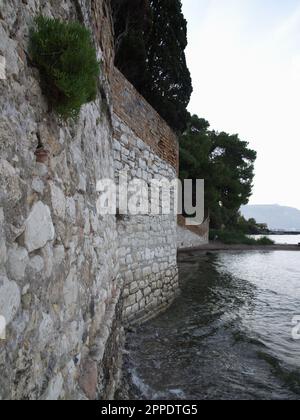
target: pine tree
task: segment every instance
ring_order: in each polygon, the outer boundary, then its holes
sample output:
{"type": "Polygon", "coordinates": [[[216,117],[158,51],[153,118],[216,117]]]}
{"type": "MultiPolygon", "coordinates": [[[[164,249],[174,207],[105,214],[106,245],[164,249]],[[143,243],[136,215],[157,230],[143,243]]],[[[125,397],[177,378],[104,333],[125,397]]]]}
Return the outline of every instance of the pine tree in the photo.
{"type": "Polygon", "coordinates": [[[219,133],[214,131],[209,130],[209,124],[206,120],[193,116],[188,124],[188,128],[180,138],[180,176],[182,180],[187,179],[205,179],[205,205],[210,214],[211,220],[211,226],[218,229],[222,226],[231,227],[237,224],[239,216],[239,210],[242,205],[247,204],[252,192],[254,173],[254,165],[257,155],[255,151],[249,148],[249,144],[241,140],[238,135],[230,135],[224,132],[219,133]]]}

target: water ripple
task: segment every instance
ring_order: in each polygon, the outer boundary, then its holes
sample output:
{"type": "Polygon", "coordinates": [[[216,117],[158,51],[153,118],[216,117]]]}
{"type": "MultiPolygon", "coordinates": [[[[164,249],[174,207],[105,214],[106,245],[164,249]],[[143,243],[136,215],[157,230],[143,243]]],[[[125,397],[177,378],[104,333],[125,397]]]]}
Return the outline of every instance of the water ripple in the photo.
{"type": "Polygon", "coordinates": [[[145,399],[198,399],[223,400],[250,399],[300,399],[300,342],[292,339],[292,318],[300,312],[300,273],[299,254],[291,252],[254,252],[250,253],[222,253],[210,256],[203,256],[191,253],[188,257],[182,257],[180,263],[181,294],[170,309],[164,314],[130,334],[128,340],[129,359],[127,360],[128,372],[132,382],[132,398],[145,399]]]}

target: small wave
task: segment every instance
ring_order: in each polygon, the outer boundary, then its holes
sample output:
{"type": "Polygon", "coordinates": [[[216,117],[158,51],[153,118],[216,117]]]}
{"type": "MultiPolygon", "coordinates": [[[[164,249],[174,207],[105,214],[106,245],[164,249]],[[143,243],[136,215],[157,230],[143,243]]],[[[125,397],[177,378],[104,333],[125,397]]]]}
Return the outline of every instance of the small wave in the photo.
{"type": "Polygon", "coordinates": [[[180,389],[172,389],[169,391],[171,395],[173,395],[178,399],[182,399],[182,400],[186,399],[184,391],[180,389]]]}
{"type": "Polygon", "coordinates": [[[183,400],[187,398],[183,390],[174,388],[175,389],[170,389],[163,392],[157,392],[152,389],[149,385],[147,385],[137,372],[137,371],[134,367],[128,371],[130,376],[132,385],[135,389],[135,394],[139,396],[139,399],[150,400],[166,400],[172,398],[172,397],[179,400],[183,400]]]}
{"type": "Polygon", "coordinates": [[[270,365],[272,369],[274,374],[287,386],[289,390],[297,394],[300,394],[300,377],[299,370],[290,370],[286,367],[282,366],[282,362],[275,357],[269,354],[262,352],[258,352],[257,354],[259,358],[260,358],[266,362],[270,365]]]}
{"type": "Polygon", "coordinates": [[[233,333],[233,335],[234,341],[237,343],[243,342],[244,343],[251,344],[259,347],[266,348],[268,347],[262,342],[262,341],[257,338],[252,337],[248,336],[244,333],[240,331],[237,331],[233,333]]]}
{"type": "Polygon", "coordinates": [[[143,380],[137,373],[136,369],[132,368],[134,369],[130,369],[129,372],[131,378],[132,384],[136,389],[141,396],[145,399],[151,399],[152,394],[153,396],[153,392],[151,389],[143,380]]]}

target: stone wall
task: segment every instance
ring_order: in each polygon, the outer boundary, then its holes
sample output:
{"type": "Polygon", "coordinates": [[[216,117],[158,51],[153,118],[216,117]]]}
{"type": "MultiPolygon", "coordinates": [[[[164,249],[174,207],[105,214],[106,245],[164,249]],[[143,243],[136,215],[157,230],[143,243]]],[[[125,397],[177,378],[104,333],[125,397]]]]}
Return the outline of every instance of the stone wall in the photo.
{"type": "Polygon", "coordinates": [[[125,126],[129,127],[134,136],[142,141],[150,147],[153,153],[174,168],[178,169],[179,159],[179,150],[177,137],[167,124],[159,115],[136,90],[120,72],[115,68],[112,74],[111,79],[114,101],[114,114],[123,122],[125,126]]]}
{"type": "MultiPolygon", "coordinates": [[[[176,214],[169,215],[151,216],[143,215],[120,215],[117,223],[120,246],[119,253],[120,269],[125,281],[123,294],[124,302],[124,317],[126,321],[136,322],[148,319],[167,307],[173,300],[178,289],[177,250],[176,237],[176,214]]],[[[120,171],[127,171],[128,181],[135,178],[144,180],[149,184],[153,178],[160,180],[163,176],[172,181],[177,175],[175,168],[155,154],[152,148],[134,134],[135,133],[114,114],[114,158],[117,178],[120,171]]]]}
{"type": "Polygon", "coordinates": [[[178,144],[175,134],[133,87],[113,66],[113,43],[110,4],[109,0],[8,0],[0,3],[0,56],[6,60],[5,79],[0,80],[0,316],[5,317],[7,324],[5,341],[0,338],[0,399],[89,399],[112,398],[119,381],[124,337],[124,325],[149,319],[164,309],[172,302],[178,291],[177,246],[177,218],[176,214],[155,216],[144,214],[136,216],[124,215],[98,216],[96,205],[98,197],[96,190],[96,182],[104,178],[116,179],[121,170],[127,170],[129,179],[138,178],[150,183],[153,178],[173,180],[177,176],[178,160],[178,144]],[[63,123],[50,111],[40,86],[39,72],[33,67],[28,56],[28,33],[34,17],[40,14],[67,20],[77,19],[91,29],[102,69],[97,100],[83,107],[78,122],[63,123]],[[45,163],[38,163],[35,153],[40,143],[49,151],[49,160],[45,163]]]}
{"type": "MultiPolygon", "coordinates": [[[[120,268],[125,280],[123,295],[124,301],[124,319],[128,322],[138,322],[148,319],[164,309],[172,302],[178,290],[177,248],[176,239],[176,223],[177,217],[174,213],[170,215],[149,216],[145,215],[120,215],[117,223],[120,246],[119,252],[120,260],[120,268]]],[[[170,181],[176,179],[177,175],[178,155],[178,144],[176,136],[164,121],[125,78],[119,71],[115,69],[112,84],[114,111],[113,117],[115,174],[117,181],[120,171],[126,171],[129,181],[133,179],[143,179],[149,186],[153,179],[160,180],[164,178],[170,181]]]]}
{"type": "Polygon", "coordinates": [[[99,218],[96,212],[96,182],[103,177],[114,176],[114,169],[110,107],[111,100],[108,70],[103,71],[100,80],[101,90],[95,103],[84,106],[78,123],[61,123],[56,116],[49,112],[47,103],[41,91],[38,72],[29,62],[27,50],[29,29],[35,15],[42,14],[67,20],[78,19],[93,29],[99,58],[102,62],[102,69],[110,69],[113,55],[110,20],[107,3],[101,0],[96,2],[63,0],[8,0],[0,3],[0,56],[6,57],[6,80],[0,80],[0,315],[5,317],[7,323],[6,340],[0,340],[0,399],[94,399],[113,395],[118,377],[123,336],[120,294],[123,285],[119,270],[116,220],[114,216],[99,218]],[[40,141],[49,152],[48,164],[37,163],[35,152],[40,141]],[[95,26],[101,22],[102,35],[95,26]]]}
{"type": "Polygon", "coordinates": [[[183,216],[178,216],[177,237],[177,247],[179,250],[192,248],[196,248],[209,243],[209,231],[210,221],[208,217],[201,226],[186,226],[185,220],[183,216]]]}
{"type": "Polygon", "coordinates": [[[191,231],[187,229],[180,226],[178,226],[177,229],[177,246],[179,250],[200,247],[200,246],[208,244],[209,240],[208,237],[208,233],[203,235],[198,235],[191,231]]]}

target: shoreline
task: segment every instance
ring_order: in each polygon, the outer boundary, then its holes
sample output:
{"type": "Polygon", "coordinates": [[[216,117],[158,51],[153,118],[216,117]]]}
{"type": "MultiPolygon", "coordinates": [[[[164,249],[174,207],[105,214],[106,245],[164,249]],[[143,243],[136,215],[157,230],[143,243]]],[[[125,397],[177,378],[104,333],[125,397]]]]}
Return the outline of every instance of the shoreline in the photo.
{"type": "Polygon", "coordinates": [[[178,253],[187,253],[192,251],[203,252],[216,252],[223,251],[227,252],[234,251],[244,252],[255,251],[269,251],[267,252],[276,251],[300,251],[300,246],[296,245],[281,245],[279,244],[262,246],[264,245],[246,245],[242,244],[236,245],[230,245],[214,242],[216,243],[212,242],[208,244],[190,248],[183,248],[178,250],[178,253]]]}

